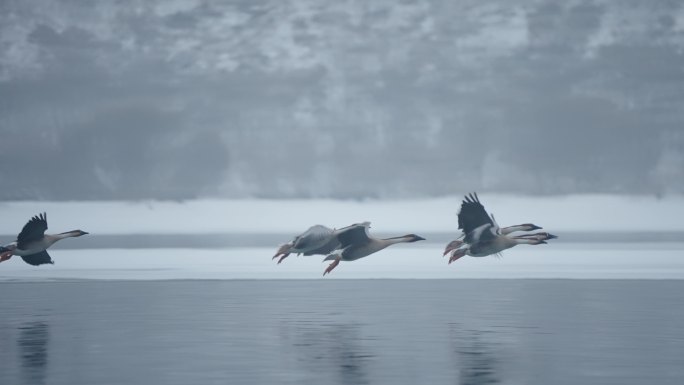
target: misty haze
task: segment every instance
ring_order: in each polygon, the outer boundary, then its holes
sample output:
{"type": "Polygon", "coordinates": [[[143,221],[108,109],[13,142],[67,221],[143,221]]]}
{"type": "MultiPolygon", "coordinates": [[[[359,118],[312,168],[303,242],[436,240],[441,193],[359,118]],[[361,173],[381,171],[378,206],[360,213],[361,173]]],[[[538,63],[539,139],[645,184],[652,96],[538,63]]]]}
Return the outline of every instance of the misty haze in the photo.
{"type": "Polygon", "coordinates": [[[679,2],[537,1],[320,2],[292,1],[57,2],[24,0],[0,2],[0,177],[8,182],[0,192],[4,200],[183,199],[211,197],[323,198],[395,198],[451,195],[468,191],[550,194],[584,193],[661,194],[684,191],[684,49],[684,10],[679,2]]]}
{"type": "Polygon", "coordinates": [[[684,378],[684,1],[533,0],[120,0],[114,1],[0,0],[0,384],[63,385],[122,384],[291,384],[295,385],[437,384],[683,384],[684,378]]]}

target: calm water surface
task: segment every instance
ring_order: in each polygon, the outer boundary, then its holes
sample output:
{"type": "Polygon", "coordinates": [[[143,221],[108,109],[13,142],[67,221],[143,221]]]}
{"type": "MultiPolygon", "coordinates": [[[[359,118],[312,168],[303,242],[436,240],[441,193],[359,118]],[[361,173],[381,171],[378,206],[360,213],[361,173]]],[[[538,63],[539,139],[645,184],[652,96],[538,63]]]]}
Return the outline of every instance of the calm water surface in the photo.
{"type": "Polygon", "coordinates": [[[89,281],[0,283],[0,384],[12,384],[348,384],[684,384],[684,281],[594,280],[348,280],[258,281],[89,281]]]}

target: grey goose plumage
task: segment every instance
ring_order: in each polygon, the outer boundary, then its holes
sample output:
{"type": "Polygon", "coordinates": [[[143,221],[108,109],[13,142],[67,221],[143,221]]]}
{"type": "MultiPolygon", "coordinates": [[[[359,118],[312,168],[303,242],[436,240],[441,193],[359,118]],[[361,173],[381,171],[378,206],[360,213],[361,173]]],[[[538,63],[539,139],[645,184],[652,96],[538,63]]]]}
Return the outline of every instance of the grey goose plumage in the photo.
{"type": "Polygon", "coordinates": [[[73,237],[79,237],[88,233],[81,230],[74,230],[57,234],[44,234],[48,227],[46,213],[42,213],[33,217],[26,223],[17,237],[16,241],[4,246],[0,247],[0,262],[4,261],[10,258],[14,255],[18,255],[27,263],[36,266],[47,264],[53,264],[54,262],[46,250],[56,242],[63,239],[73,237]]]}
{"type": "Polygon", "coordinates": [[[462,232],[461,236],[447,245],[443,255],[450,254],[449,264],[465,255],[476,257],[481,257],[498,254],[502,251],[520,244],[528,244],[532,245],[545,244],[547,240],[558,238],[554,235],[545,232],[529,233],[542,227],[529,223],[500,228],[493,215],[488,214],[475,192],[464,196],[458,216],[458,225],[462,232]],[[510,234],[522,231],[528,233],[514,236],[510,234]]]}

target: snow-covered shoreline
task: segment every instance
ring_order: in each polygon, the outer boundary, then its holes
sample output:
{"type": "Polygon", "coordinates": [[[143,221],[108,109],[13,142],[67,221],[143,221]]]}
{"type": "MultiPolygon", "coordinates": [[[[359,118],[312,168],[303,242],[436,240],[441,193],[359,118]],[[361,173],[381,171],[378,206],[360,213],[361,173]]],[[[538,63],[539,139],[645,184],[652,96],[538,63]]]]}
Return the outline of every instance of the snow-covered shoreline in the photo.
{"type": "MultiPolygon", "coordinates": [[[[681,257],[684,243],[671,243],[661,247],[648,243],[631,245],[628,249],[619,244],[556,244],[545,247],[518,247],[505,252],[503,258],[464,258],[450,265],[442,255],[442,247],[428,244],[402,245],[353,262],[344,262],[332,273],[323,279],[568,279],[684,279],[684,261],[681,257]]],[[[168,249],[111,249],[89,250],[55,250],[52,254],[56,264],[37,268],[26,264],[16,257],[0,265],[0,282],[29,280],[100,279],[164,280],[171,279],[320,279],[327,264],[321,256],[303,257],[292,256],[279,265],[272,260],[273,247],[202,250],[178,248],[168,249]]]]}
{"type": "MultiPolygon", "coordinates": [[[[311,200],[264,200],[258,199],[224,200],[206,199],[181,202],[163,201],[132,202],[116,201],[55,202],[29,201],[0,203],[0,234],[15,234],[31,216],[41,212],[47,212],[51,231],[64,231],[79,228],[95,234],[148,234],[261,233],[296,233],[315,223],[338,227],[366,220],[371,221],[373,230],[379,232],[456,232],[458,210],[462,196],[423,199],[346,201],[321,199],[311,200]]],[[[500,224],[509,225],[525,222],[533,222],[552,232],[573,231],[621,232],[640,231],[684,231],[684,196],[667,196],[660,199],[649,196],[586,195],[551,196],[539,197],[481,194],[480,199],[488,210],[493,213],[500,224]]]]}

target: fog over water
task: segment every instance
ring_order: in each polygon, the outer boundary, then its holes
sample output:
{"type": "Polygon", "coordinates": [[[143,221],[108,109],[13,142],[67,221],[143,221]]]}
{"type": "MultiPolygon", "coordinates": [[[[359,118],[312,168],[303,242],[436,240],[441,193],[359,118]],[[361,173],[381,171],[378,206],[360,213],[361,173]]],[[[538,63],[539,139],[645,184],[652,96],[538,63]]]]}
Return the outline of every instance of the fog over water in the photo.
{"type": "Polygon", "coordinates": [[[684,220],[684,2],[675,0],[454,0],[222,0],[0,0],[0,246],[13,241],[31,216],[47,211],[50,234],[81,228],[91,235],[61,241],[48,250],[56,264],[35,267],[16,256],[0,264],[0,384],[422,384],[680,384],[684,374],[684,220]],[[501,227],[530,222],[559,237],[544,245],[523,245],[504,251],[502,258],[462,258],[449,265],[444,246],[459,235],[457,214],[464,194],[474,190],[501,227]],[[394,246],[352,262],[344,261],[328,276],[323,256],[289,256],[282,264],[272,258],[280,246],[315,223],[338,228],[364,221],[372,222],[371,235],[384,238],[416,233],[426,241],[394,246]]]}
{"type": "Polygon", "coordinates": [[[0,199],[185,199],[203,197],[335,198],[436,196],[471,191],[537,194],[594,193],[664,194],[684,191],[684,4],[677,1],[445,1],[225,1],[132,1],[103,2],[7,0],[0,2],[0,178],[5,181],[0,199]]]}

